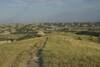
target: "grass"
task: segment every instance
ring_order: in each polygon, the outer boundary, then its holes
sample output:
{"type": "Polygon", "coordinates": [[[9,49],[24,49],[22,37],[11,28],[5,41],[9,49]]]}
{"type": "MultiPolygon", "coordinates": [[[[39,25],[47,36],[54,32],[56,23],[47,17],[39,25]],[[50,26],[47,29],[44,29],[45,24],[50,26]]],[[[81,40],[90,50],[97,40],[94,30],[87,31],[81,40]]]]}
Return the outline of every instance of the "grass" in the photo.
{"type": "MultiPolygon", "coordinates": [[[[25,67],[24,63],[25,63],[25,60],[27,60],[28,59],[28,53],[27,52],[28,50],[30,50],[31,47],[34,46],[34,45],[37,41],[39,41],[39,38],[34,38],[34,39],[27,39],[27,40],[17,41],[12,43],[4,43],[4,44],[0,44],[0,67],[8,67],[8,66],[11,66],[11,64],[14,64],[14,62],[16,62],[18,60],[18,63],[19,61],[22,62],[22,63],[17,64],[17,66],[16,67],[25,67]],[[19,59],[19,57],[21,58],[19,59]],[[16,59],[17,56],[17,59],[16,59]],[[20,55],[20,56],[19,55],[20,55]],[[24,66],[23,65],[24,65],[24,66]]],[[[15,67],[15,66],[14,67],[15,67]]]]}
{"type": "Polygon", "coordinates": [[[50,35],[49,34],[49,38],[47,43],[44,49],[43,50],[42,57],[43,55],[43,67],[100,67],[100,44],[97,44],[97,43],[84,40],[79,40],[73,38],[76,37],[71,34],[72,33],[68,34],[70,33],[65,34],[67,33],[54,33],[50,35]]]}
{"type": "MultiPolygon", "coordinates": [[[[77,35],[76,35],[72,33],[58,32],[60,33],[55,32],[54,33],[48,34],[48,39],[45,46],[44,46],[42,51],[41,52],[39,58],[40,56],[39,62],[42,62],[41,67],[100,67],[100,44],[95,42],[96,41],[88,40],[92,38],[89,36],[77,35]],[[80,37],[82,39],[77,39],[80,37]]],[[[33,62],[34,57],[32,56],[37,56],[32,52],[34,52],[33,48],[34,46],[36,47],[36,43],[40,44],[37,47],[42,47],[41,43],[42,44],[43,44],[45,39],[45,37],[37,37],[39,38],[34,38],[18,41],[10,43],[0,43],[0,67],[26,67],[31,66],[27,63],[29,62],[33,62]]],[[[94,39],[96,39],[96,37],[92,37],[94,39]]]]}

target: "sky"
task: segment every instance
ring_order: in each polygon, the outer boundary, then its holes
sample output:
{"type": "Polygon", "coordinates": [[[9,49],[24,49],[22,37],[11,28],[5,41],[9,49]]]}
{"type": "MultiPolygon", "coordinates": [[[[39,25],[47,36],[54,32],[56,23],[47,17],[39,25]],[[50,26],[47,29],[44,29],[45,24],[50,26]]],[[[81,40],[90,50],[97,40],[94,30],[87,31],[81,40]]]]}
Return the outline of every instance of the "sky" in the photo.
{"type": "Polygon", "coordinates": [[[100,21],[100,0],[0,0],[0,23],[5,22],[5,23],[12,22],[10,23],[19,22],[96,22],[100,21]]]}

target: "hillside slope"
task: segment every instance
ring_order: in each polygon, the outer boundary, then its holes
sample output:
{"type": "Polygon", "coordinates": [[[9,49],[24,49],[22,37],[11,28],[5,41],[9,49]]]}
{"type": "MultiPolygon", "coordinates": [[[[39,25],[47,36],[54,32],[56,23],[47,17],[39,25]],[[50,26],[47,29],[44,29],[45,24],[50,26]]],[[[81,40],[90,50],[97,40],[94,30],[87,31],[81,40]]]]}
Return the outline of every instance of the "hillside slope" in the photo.
{"type": "Polygon", "coordinates": [[[44,37],[40,37],[40,38],[26,39],[27,40],[18,41],[10,43],[8,43],[0,44],[0,67],[27,67],[33,64],[35,65],[33,66],[37,65],[34,63],[35,61],[31,61],[34,62],[31,64],[30,65],[30,61],[35,58],[33,57],[36,57],[36,54],[39,46],[40,48],[45,39],[44,37]]]}
{"type": "Polygon", "coordinates": [[[87,40],[88,38],[89,37],[85,36],[86,39],[83,38],[85,37],[80,35],[81,39],[76,38],[80,36],[75,35],[71,33],[62,33],[64,32],[55,33],[57,32],[49,34],[48,33],[47,37],[38,37],[30,39],[22,40],[23,41],[18,41],[10,43],[1,43],[0,46],[0,67],[100,67],[100,44],[98,43],[87,40]]]}
{"type": "Polygon", "coordinates": [[[73,35],[72,34],[68,34],[64,33],[65,34],[61,33],[52,33],[54,34],[50,34],[48,38],[48,41],[44,49],[43,50],[42,54],[43,60],[42,59],[43,63],[43,67],[100,67],[100,44],[85,40],[81,40],[75,39],[73,35]]]}

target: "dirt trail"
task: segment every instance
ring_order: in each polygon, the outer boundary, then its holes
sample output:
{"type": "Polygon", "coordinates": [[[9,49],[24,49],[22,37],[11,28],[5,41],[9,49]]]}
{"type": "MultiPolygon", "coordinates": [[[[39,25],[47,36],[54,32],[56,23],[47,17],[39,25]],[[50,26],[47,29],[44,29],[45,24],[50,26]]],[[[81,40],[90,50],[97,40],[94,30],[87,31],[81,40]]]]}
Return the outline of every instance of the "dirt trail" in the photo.
{"type": "Polygon", "coordinates": [[[42,50],[45,46],[48,39],[48,37],[44,37],[46,38],[39,40],[41,41],[36,42],[34,46],[32,46],[29,50],[23,51],[18,54],[16,58],[13,62],[13,64],[12,62],[10,66],[7,67],[21,67],[19,65],[22,61],[23,60],[22,57],[26,54],[24,53],[28,54],[28,60],[27,60],[25,65],[27,65],[23,67],[43,67],[42,64],[42,60],[43,62],[41,54],[42,52],[42,50]]]}
{"type": "Polygon", "coordinates": [[[43,67],[42,64],[43,62],[41,54],[42,54],[42,50],[45,46],[48,39],[48,37],[46,37],[44,41],[40,42],[35,45],[35,50],[34,48],[35,52],[33,51],[29,61],[27,65],[27,67],[43,67]]]}

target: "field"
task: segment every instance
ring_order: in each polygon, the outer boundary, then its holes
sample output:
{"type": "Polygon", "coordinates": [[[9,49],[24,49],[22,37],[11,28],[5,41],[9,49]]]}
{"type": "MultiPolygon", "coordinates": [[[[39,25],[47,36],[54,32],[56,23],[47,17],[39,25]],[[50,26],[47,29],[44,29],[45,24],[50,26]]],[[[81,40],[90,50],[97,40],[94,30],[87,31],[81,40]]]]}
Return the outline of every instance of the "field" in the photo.
{"type": "Polygon", "coordinates": [[[23,40],[10,43],[1,43],[0,46],[0,67],[100,67],[100,43],[95,43],[96,37],[92,37],[93,39],[90,38],[90,36],[86,36],[78,35],[71,33],[59,32],[53,32],[44,37],[37,37],[23,40]]]}
{"type": "Polygon", "coordinates": [[[29,65],[27,64],[31,62],[29,61],[33,58],[30,56],[34,55],[32,56],[34,57],[37,50],[36,47],[36,45],[39,46],[41,45],[38,43],[43,43],[41,42],[45,39],[43,38],[35,38],[33,39],[29,39],[15,42],[11,43],[8,43],[0,44],[0,67],[26,67],[29,65]]]}
{"type": "Polygon", "coordinates": [[[66,34],[67,33],[54,33],[50,35],[49,35],[47,43],[44,49],[43,50],[43,54],[42,52],[43,60],[42,58],[43,63],[43,67],[100,67],[100,44],[95,43],[90,41],[90,42],[84,39],[82,40],[78,40],[74,38],[78,35],[76,35],[76,36],[70,33],[66,34]]]}

